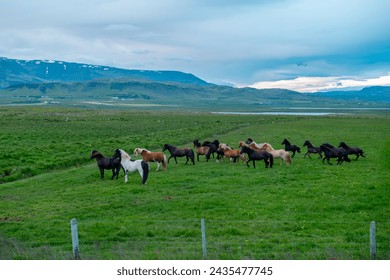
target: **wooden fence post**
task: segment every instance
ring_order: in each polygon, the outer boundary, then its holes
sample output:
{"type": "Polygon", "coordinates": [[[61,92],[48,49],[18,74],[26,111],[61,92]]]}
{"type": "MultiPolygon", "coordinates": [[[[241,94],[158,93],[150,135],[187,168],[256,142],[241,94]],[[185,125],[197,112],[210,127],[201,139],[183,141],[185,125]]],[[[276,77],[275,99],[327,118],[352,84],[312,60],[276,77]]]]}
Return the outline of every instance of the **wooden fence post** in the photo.
{"type": "Polygon", "coordinates": [[[205,221],[203,217],[201,220],[202,242],[202,244],[203,258],[206,259],[207,257],[207,253],[206,238],[206,234],[205,221]]]}
{"type": "Polygon", "coordinates": [[[79,249],[78,232],[77,221],[76,219],[72,219],[70,222],[71,226],[72,243],[74,258],[77,259],[82,259],[80,258],[79,249]]]}
{"type": "Polygon", "coordinates": [[[370,226],[370,254],[372,260],[376,259],[376,223],[375,221],[371,221],[370,226]]]}

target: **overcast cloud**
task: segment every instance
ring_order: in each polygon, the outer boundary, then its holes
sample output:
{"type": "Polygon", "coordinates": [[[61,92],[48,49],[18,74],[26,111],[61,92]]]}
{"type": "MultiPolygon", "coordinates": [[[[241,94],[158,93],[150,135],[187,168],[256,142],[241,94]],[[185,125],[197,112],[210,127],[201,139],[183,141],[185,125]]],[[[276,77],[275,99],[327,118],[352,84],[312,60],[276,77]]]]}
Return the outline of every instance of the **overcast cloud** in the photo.
{"type": "Polygon", "coordinates": [[[0,0],[0,56],[23,59],[51,59],[105,65],[131,69],[174,70],[192,73],[209,82],[239,86],[270,87],[281,87],[304,91],[310,91],[348,87],[360,87],[373,84],[390,85],[390,1],[386,0],[325,0],[265,0],[261,1],[183,0],[85,0],[81,1],[71,0],[0,0]]]}

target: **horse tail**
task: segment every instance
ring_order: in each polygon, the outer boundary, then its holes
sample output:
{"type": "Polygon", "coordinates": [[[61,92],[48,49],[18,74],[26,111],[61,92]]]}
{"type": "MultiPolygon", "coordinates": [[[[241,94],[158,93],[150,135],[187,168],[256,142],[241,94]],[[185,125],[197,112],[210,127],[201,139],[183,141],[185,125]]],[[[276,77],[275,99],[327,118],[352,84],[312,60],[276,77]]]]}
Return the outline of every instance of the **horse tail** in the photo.
{"type": "Polygon", "coordinates": [[[270,157],[269,158],[270,168],[272,168],[274,162],[274,158],[272,154],[270,152],[269,155],[270,157]]]}
{"type": "Polygon", "coordinates": [[[148,178],[149,171],[149,167],[148,163],[146,163],[143,159],[141,162],[142,170],[143,168],[143,173],[142,184],[145,184],[148,178]]]}
{"type": "Polygon", "coordinates": [[[162,162],[163,166],[163,170],[166,170],[167,168],[167,158],[165,154],[163,156],[163,161],[162,162]]]}
{"type": "Polygon", "coordinates": [[[194,159],[195,157],[194,152],[191,148],[190,150],[190,157],[192,161],[193,165],[195,165],[195,160],[194,159]]]}
{"type": "Polygon", "coordinates": [[[291,156],[287,151],[286,159],[286,163],[289,165],[291,165],[292,161],[291,160],[291,156]]]}

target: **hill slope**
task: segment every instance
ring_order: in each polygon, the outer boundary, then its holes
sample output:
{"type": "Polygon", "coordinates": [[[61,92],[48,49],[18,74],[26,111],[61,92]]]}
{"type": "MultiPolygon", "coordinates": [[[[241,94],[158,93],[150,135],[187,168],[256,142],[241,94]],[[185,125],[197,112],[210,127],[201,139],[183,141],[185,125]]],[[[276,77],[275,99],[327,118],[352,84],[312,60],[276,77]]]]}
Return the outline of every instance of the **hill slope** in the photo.
{"type": "Polygon", "coordinates": [[[7,105],[49,104],[63,106],[86,106],[90,107],[113,106],[117,107],[130,106],[169,106],[173,108],[195,108],[241,110],[256,110],[260,107],[313,107],[382,107],[387,108],[390,101],[390,87],[372,87],[357,91],[324,92],[311,94],[301,93],[284,89],[269,89],[237,88],[210,84],[191,74],[175,71],[155,71],[129,70],[109,67],[59,61],[31,60],[31,61],[0,58],[0,104],[7,105]]]}
{"type": "Polygon", "coordinates": [[[371,87],[367,87],[357,91],[338,91],[322,92],[316,93],[317,96],[324,97],[334,98],[346,100],[367,101],[381,102],[385,102],[390,103],[390,86],[373,86],[371,87]]]}
{"type": "Polygon", "coordinates": [[[123,69],[111,67],[59,61],[37,60],[19,60],[4,58],[0,58],[0,88],[4,88],[12,85],[30,83],[55,82],[62,82],[83,81],[92,80],[100,78],[128,78],[154,81],[175,82],[189,84],[206,85],[206,82],[193,75],[177,71],[159,71],[133,70],[123,69]]]}

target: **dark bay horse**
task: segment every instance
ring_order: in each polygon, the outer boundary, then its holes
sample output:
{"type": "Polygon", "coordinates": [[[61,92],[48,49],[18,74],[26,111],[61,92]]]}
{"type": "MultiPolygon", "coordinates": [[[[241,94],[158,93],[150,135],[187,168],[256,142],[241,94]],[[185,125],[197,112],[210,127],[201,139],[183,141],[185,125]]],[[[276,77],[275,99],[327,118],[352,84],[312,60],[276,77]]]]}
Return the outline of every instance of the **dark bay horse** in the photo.
{"type": "Polygon", "coordinates": [[[291,157],[293,158],[295,156],[295,152],[301,153],[300,152],[300,148],[297,146],[292,144],[285,138],[281,144],[281,145],[285,145],[285,150],[287,151],[291,151],[293,153],[291,157]]]}
{"type": "Polygon", "coordinates": [[[168,159],[168,164],[169,162],[169,160],[173,157],[177,165],[177,161],[176,157],[183,157],[185,156],[187,160],[185,164],[187,164],[190,158],[194,166],[195,164],[194,157],[194,153],[192,149],[188,148],[178,148],[169,144],[164,144],[162,151],[168,150],[169,151],[171,155],[168,159]]]}
{"type": "Polygon", "coordinates": [[[111,169],[112,171],[112,178],[110,179],[114,179],[115,176],[117,180],[121,167],[121,163],[120,159],[108,157],[104,157],[101,153],[96,150],[92,150],[91,154],[90,159],[94,159],[95,157],[99,170],[100,170],[100,174],[102,179],[104,178],[104,170],[107,169],[111,169]]]}
{"type": "Polygon", "coordinates": [[[306,153],[304,156],[304,157],[309,156],[307,157],[311,158],[310,155],[311,154],[319,154],[319,158],[323,159],[322,158],[322,152],[320,148],[321,147],[316,147],[312,145],[312,143],[310,141],[306,140],[303,145],[303,146],[307,146],[308,151],[306,153]]]}
{"type": "Polygon", "coordinates": [[[244,146],[241,149],[240,153],[242,154],[245,153],[248,155],[247,165],[249,168],[249,162],[251,161],[253,162],[253,166],[255,169],[255,161],[258,160],[264,160],[265,164],[265,168],[268,168],[268,165],[271,169],[273,165],[273,155],[266,151],[256,151],[248,147],[244,146]]]}
{"type": "Polygon", "coordinates": [[[337,165],[339,165],[344,161],[350,162],[350,160],[348,157],[348,152],[343,148],[337,148],[327,143],[325,143],[320,146],[321,151],[324,152],[325,156],[322,161],[325,162],[323,161],[327,160],[328,164],[333,164],[329,162],[330,158],[337,158],[337,165]]]}
{"type": "Polygon", "coordinates": [[[341,142],[339,145],[339,148],[343,148],[347,151],[349,155],[354,154],[356,155],[355,161],[356,160],[360,157],[358,156],[366,157],[363,154],[363,150],[357,147],[352,147],[348,146],[345,142],[341,142]]]}
{"type": "Polygon", "coordinates": [[[223,151],[220,149],[219,148],[220,143],[219,140],[215,140],[211,142],[207,141],[202,144],[202,145],[209,146],[210,148],[206,156],[207,161],[207,163],[210,158],[210,155],[213,155],[214,158],[214,153],[217,153],[217,160],[221,159],[224,155],[223,151]]]}

